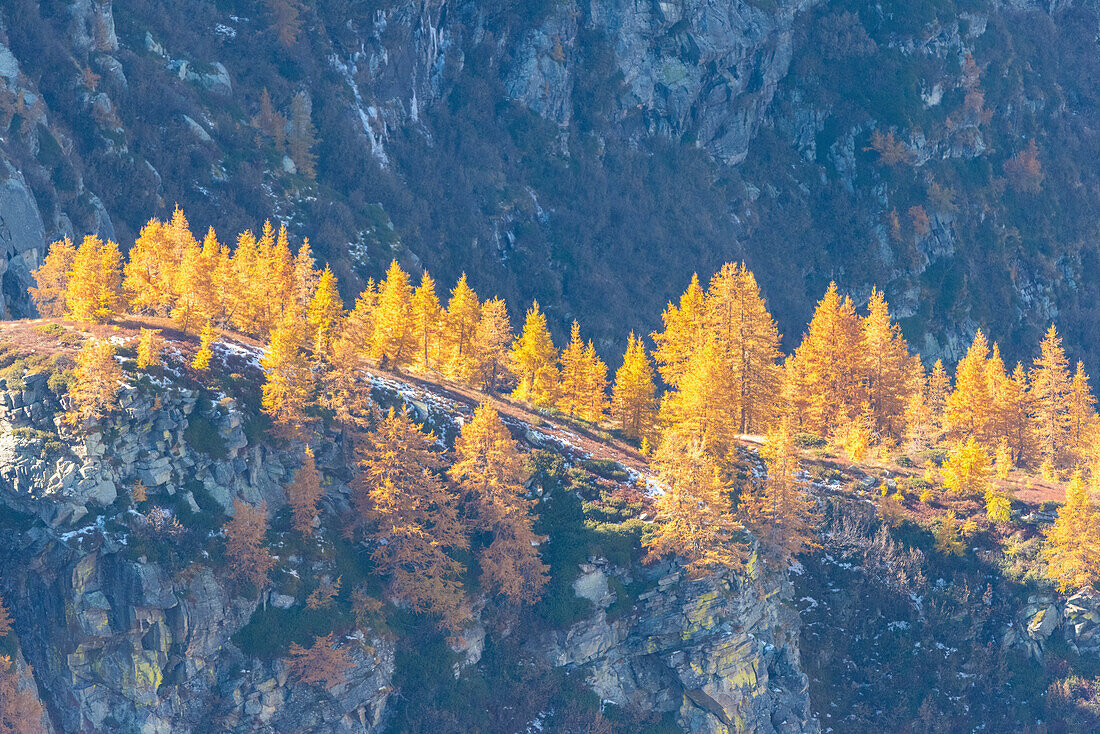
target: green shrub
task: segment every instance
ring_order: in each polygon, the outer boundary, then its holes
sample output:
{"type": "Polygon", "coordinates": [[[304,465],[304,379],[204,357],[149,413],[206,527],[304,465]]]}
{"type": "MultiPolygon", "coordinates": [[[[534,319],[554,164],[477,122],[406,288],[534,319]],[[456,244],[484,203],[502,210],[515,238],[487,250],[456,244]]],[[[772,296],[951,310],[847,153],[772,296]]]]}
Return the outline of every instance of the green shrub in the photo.
{"type": "Polygon", "coordinates": [[[37,333],[56,338],[60,337],[69,332],[62,325],[54,323],[50,323],[48,324],[41,324],[33,326],[33,330],[37,333]]]}
{"type": "Polygon", "coordinates": [[[7,391],[20,391],[25,390],[26,386],[24,378],[27,368],[27,364],[25,359],[19,358],[6,367],[0,370],[0,378],[5,384],[7,391]]]}
{"type": "Polygon", "coordinates": [[[793,438],[793,442],[796,447],[803,449],[822,449],[828,446],[828,441],[823,437],[807,433],[798,433],[793,438]]]}
{"type": "Polygon", "coordinates": [[[211,457],[216,460],[223,460],[229,455],[224,438],[210,420],[194,412],[188,419],[188,424],[184,434],[187,441],[194,449],[211,457]]]}

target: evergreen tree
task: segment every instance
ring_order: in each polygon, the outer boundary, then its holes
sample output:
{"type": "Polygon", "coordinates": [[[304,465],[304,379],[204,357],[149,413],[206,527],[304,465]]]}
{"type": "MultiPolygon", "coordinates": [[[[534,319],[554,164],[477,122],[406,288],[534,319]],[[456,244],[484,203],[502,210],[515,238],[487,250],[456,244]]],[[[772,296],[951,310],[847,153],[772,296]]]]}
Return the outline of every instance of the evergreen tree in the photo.
{"type": "Polygon", "coordinates": [[[817,550],[816,529],[820,519],[817,514],[813,497],[809,493],[806,481],[798,477],[801,471],[788,424],[785,420],[777,429],[769,433],[762,454],[767,462],[768,472],[762,491],[754,491],[742,496],[739,508],[742,517],[767,551],[784,567],[794,556],[817,550]]]}
{"type": "Polygon", "coordinates": [[[656,410],[655,389],[652,368],[647,357],[644,343],[631,332],[622,365],[616,373],[612,397],[612,418],[626,437],[636,440],[640,440],[653,434],[657,414],[656,410]]]}
{"type": "Polygon", "coordinates": [[[1065,502],[1059,509],[1054,523],[1045,532],[1042,556],[1048,564],[1046,575],[1064,593],[1094,584],[1100,577],[1100,520],[1090,498],[1080,471],[1075,471],[1067,488],[1065,502]]]}
{"type": "Polygon", "coordinates": [[[510,356],[511,369],[517,380],[517,385],[511,396],[514,400],[527,401],[539,407],[551,407],[556,399],[558,376],[557,364],[558,354],[547,327],[546,319],[536,300],[527,312],[522,334],[512,345],[510,356]]]}
{"type": "Polygon", "coordinates": [[[937,552],[946,555],[962,556],[965,552],[965,546],[962,540],[958,521],[954,511],[949,511],[941,522],[934,534],[935,542],[934,547],[937,552]]]}
{"type": "Polygon", "coordinates": [[[78,248],[75,254],[66,294],[67,315],[76,320],[106,323],[123,310],[122,287],[122,259],[116,243],[110,241],[104,243],[96,236],[87,236],[78,248]]]}
{"type": "Polygon", "coordinates": [[[580,329],[578,321],[574,321],[571,330],[571,339],[561,356],[561,369],[558,393],[558,409],[571,418],[579,416],[582,411],[585,400],[586,380],[586,363],[585,346],[580,337],[580,329]]]}
{"type": "Polygon", "coordinates": [[[66,297],[70,275],[76,253],[76,249],[69,238],[64,238],[50,245],[41,266],[32,273],[36,284],[29,289],[39,315],[44,318],[53,318],[60,317],[65,313],[66,297]]]}
{"type": "Polygon", "coordinates": [[[287,489],[287,500],[291,507],[294,527],[302,536],[310,536],[313,532],[312,524],[317,514],[319,501],[322,495],[321,478],[316,466],[315,457],[311,448],[307,445],[304,452],[303,464],[296,472],[292,482],[287,489]]]}
{"type": "Polygon", "coordinates": [[[646,563],[672,556],[681,559],[687,572],[694,576],[721,569],[742,570],[747,557],[747,550],[742,535],[744,528],[732,515],[729,500],[729,486],[708,452],[700,442],[675,432],[668,432],[663,439],[652,464],[663,486],[663,491],[655,500],[656,519],[653,532],[642,539],[647,552],[646,563]]]}
{"type": "Polygon", "coordinates": [[[464,424],[455,444],[456,461],[448,472],[465,493],[475,511],[477,529],[491,534],[492,542],[478,553],[484,586],[498,590],[513,603],[537,601],[548,579],[548,567],[538,558],[537,545],[541,540],[533,532],[530,512],[533,502],[527,498],[525,485],[530,473],[516,443],[502,423],[498,414],[489,404],[484,403],[476,409],[473,419],[464,424]]]}

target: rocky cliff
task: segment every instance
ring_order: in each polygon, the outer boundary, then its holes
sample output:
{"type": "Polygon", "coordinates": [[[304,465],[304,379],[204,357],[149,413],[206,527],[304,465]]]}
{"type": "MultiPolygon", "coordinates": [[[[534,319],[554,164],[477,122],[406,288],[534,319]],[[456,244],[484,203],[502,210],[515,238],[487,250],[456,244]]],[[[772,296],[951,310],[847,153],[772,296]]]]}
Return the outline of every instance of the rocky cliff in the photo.
{"type": "MultiPolygon", "coordinates": [[[[306,607],[305,596],[324,578],[371,579],[356,567],[355,550],[327,529],[334,515],[348,511],[347,475],[338,469],[336,443],[317,457],[329,476],[316,551],[303,550],[278,522],[297,453],[256,431],[256,411],[247,397],[219,395],[187,381],[171,356],[162,378],[129,374],[116,411],[100,424],[75,428],[62,423],[65,402],[49,374],[8,375],[0,395],[0,590],[15,620],[12,643],[27,685],[35,686],[54,732],[137,732],[264,731],[369,732],[408,729],[393,717],[393,702],[419,709],[436,705],[401,687],[408,667],[425,663],[402,658],[410,623],[347,621],[339,607],[326,615],[306,607]],[[236,499],[265,504],[273,520],[269,541],[278,558],[270,587],[261,594],[231,582],[218,534],[236,499]],[[283,638],[294,625],[341,625],[340,643],[354,663],[342,683],[327,689],[291,678],[283,638]]],[[[481,659],[487,648],[515,645],[503,665],[518,673],[533,666],[559,673],[615,708],[675,724],[686,731],[816,732],[798,653],[798,616],[785,604],[792,591],[785,577],[754,562],[747,576],[682,579],[672,566],[615,565],[595,556],[590,563],[554,570],[581,612],[563,626],[528,618],[506,624],[490,600],[480,599],[478,621],[451,642],[456,685],[507,673],[481,659]]],[[[447,441],[471,407],[453,397],[384,377],[373,377],[372,399],[382,407],[405,404],[447,441]]],[[[215,364],[238,379],[254,373],[256,353],[244,345],[219,344],[215,364]]],[[[577,462],[584,455],[538,427],[512,421],[514,432],[577,462]]],[[[475,730],[495,729],[480,718],[475,730]]]]}
{"type": "Polygon", "coordinates": [[[1095,362],[1100,350],[1091,325],[1097,288],[1090,275],[1100,250],[1094,216],[1100,184],[1086,161],[1095,159],[1100,112],[1095,92],[1097,8],[1095,2],[892,2],[873,7],[839,0],[679,0],[675,2],[450,0],[305,3],[286,35],[275,10],[283,4],[187,0],[168,6],[129,2],[15,0],[0,11],[0,149],[6,181],[0,191],[6,313],[27,313],[27,278],[50,238],[94,231],[130,242],[147,218],[182,205],[198,231],[238,232],[273,216],[310,238],[352,292],[397,256],[452,283],[464,269],[480,292],[504,296],[520,316],[523,301],[537,296],[560,336],[578,316],[609,356],[619,354],[624,333],[657,327],[661,309],[697,269],[704,279],[724,261],[744,258],[756,273],[790,347],[831,278],[861,301],[874,285],[884,288],[909,337],[928,358],[956,359],[981,323],[1011,359],[1021,359],[1051,319],[1095,362]],[[303,175],[282,139],[296,97],[316,128],[316,178],[303,175]],[[257,122],[265,89],[285,126],[272,137],[257,122]]]}

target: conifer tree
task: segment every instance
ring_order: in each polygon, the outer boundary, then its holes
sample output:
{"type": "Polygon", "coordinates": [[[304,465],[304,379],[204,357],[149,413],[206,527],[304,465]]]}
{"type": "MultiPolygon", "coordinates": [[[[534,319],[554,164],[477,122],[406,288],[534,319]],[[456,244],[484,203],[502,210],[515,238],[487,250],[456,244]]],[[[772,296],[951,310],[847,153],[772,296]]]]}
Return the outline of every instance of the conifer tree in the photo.
{"type": "Polygon", "coordinates": [[[727,263],[712,279],[705,300],[707,330],[718,346],[719,357],[730,376],[728,381],[733,389],[731,411],[738,433],[750,433],[763,430],[777,411],[782,375],[778,361],[781,355],[779,348],[780,337],[776,324],[768,312],[754,276],[745,266],[727,263]]]}
{"type": "Polygon", "coordinates": [[[123,309],[122,288],[122,259],[116,243],[109,241],[105,244],[96,236],[87,236],[75,252],[66,295],[67,314],[73,319],[101,323],[108,322],[123,309]]]}
{"type": "Polygon", "coordinates": [[[1067,488],[1065,502],[1059,509],[1054,524],[1046,530],[1042,554],[1048,565],[1046,574],[1048,578],[1057,584],[1063,593],[1094,584],[1100,577],[1100,519],[1090,499],[1088,490],[1080,471],[1075,471],[1067,488]]]}
{"type": "Polygon", "coordinates": [[[571,339],[561,356],[561,369],[558,393],[558,409],[571,418],[578,417],[583,409],[585,399],[586,379],[586,365],[585,346],[580,337],[580,329],[579,324],[575,319],[571,328],[571,339]]]}
{"type": "Polygon", "coordinates": [[[310,648],[305,648],[296,642],[291,642],[288,650],[290,663],[289,672],[293,679],[307,685],[319,685],[327,691],[340,684],[345,682],[347,671],[354,667],[355,663],[345,646],[336,647],[335,633],[331,633],[315,638],[310,648]]]}
{"type": "Polygon", "coordinates": [[[661,375],[665,382],[673,386],[678,386],[690,358],[707,340],[705,295],[700,285],[697,274],[693,274],[689,287],[680,298],[679,307],[669,303],[663,315],[664,331],[651,335],[656,345],[653,355],[661,375]]]}
{"type": "Polygon", "coordinates": [[[1069,404],[1072,387],[1068,361],[1056,330],[1052,324],[1040,345],[1041,355],[1035,360],[1031,375],[1031,389],[1039,457],[1043,463],[1055,466],[1059,464],[1070,445],[1071,431],[1069,404]]]}
{"type": "Polygon", "coordinates": [[[373,313],[375,328],[375,334],[372,347],[373,357],[385,368],[390,368],[399,370],[411,361],[416,347],[412,316],[413,292],[407,275],[394,259],[388,270],[385,281],[380,285],[378,301],[373,313]]]}
{"type": "Polygon", "coordinates": [[[787,392],[793,401],[804,401],[806,406],[803,429],[821,435],[843,426],[853,419],[860,409],[863,399],[859,382],[860,366],[858,357],[861,334],[859,319],[849,298],[840,296],[835,283],[831,283],[826,293],[819,302],[802,342],[787,363],[794,362],[787,371],[795,374],[800,394],[787,392]]]}
{"type": "Polygon", "coordinates": [[[275,111],[268,89],[265,86],[261,93],[260,111],[254,119],[254,124],[264,136],[271,139],[275,146],[277,151],[282,152],[285,147],[285,131],[286,121],[282,114],[275,111]]]}
{"type": "Polygon", "coordinates": [[[935,542],[935,549],[939,554],[961,556],[965,553],[965,546],[962,540],[958,521],[954,511],[949,511],[941,522],[934,534],[935,542]]]}
{"type": "Polygon", "coordinates": [[[304,452],[303,464],[296,472],[292,482],[287,489],[287,500],[291,507],[294,527],[302,536],[310,536],[313,532],[312,524],[317,514],[318,503],[322,495],[321,478],[316,466],[315,457],[311,448],[307,445],[304,452]]]}
{"type": "MultiPolygon", "coordinates": [[[[298,252],[293,261],[293,284],[295,296],[299,305],[306,308],[313,299],[322,279],[323,271],[317,270],[308,238],[304,238],[298,252]]],[[[335,276],[332,276],[332,285],[335,286],[335,276]]]]}
{"type": "Polygon", "coordinates": [[[652,463],[663,485],[663,491],[655,501],[656,520],[654,531],[642,540],[647,552],[644,561],[649,562],[672,556],[682,559],[686,571],[694,576],[721,569],[741,570],[747,558],[747,549],[742,536],[744,526],[732,515],[729,499],[729,486],[708,452],[700,442],[672,431],[665,434],[652,463]]]}
{"type": "Polygon", "coordinates": [[[977,443],[972,435],[964,442],[957,444],[944,464],[942,470],[945,487],[956,494],[969,497],[982,496],[989,487],[992,470],[989,456],[985,449],[977,443]]]}
{"type": "Polygon", "coordinates": [[[733,439],[736,424],[731,413],[730,396],[733,388],[730,382],[730,374],[720,360],[717,344],[713,341],[708,341],[692,357],[685,366],[679,389],[667,392],[660,408],[661,423],[684,438],[695,443],[715,458],[724,456],[733,439]]]}
{"type": "Polygon", "coordinates": [[[178,208],[168,224],[153,218],[143,227],[138,238],[130,249],[124,271],[124,289],[130,295],[131,307],[135,312],[148,313],[155,315],[167,315],[172,307],[173,299],[172,283],[177,271],[183,248],[188,241],[183,231],[189,232],[185,218],[178,208]]]}
{"type": "Polygon", "coordinates": [[[161,359],[160,355],[163,348],[163,340],[160,335],[161,331],[157,329],[141,328],[139,335],[137,353],[137,369],[147,369],[152,366],[157,366],[161,364],[161,359]]]}
{"type": "Polygon", "coordinates": [[[12,619],[5,605],[2,597],[0,597],[0,638],[3,638],[11,632],[12,626],[12,619]]]}
{"type": "Polygon", "coordinates": [[[359,363],[370,355],[375,333],[375,312],[378,298],[373,278],[357,299],[355,305],[345,321],[340,338],[340,342],[335,351],[343,355],[346,364],[353,362],[359,363]]]}
{"type": "Polygon", "coordinates": [[[989,357],[989,346],[983,331],[979,328],[965,357],[957,364],[954,391],[948,395],[945,403],[944,420],[945,429],[953,436],[960,438],[971,436],[984,440],[990,418],[991,404],[986,364],[989,357]]]}
{"type": "Polygon", "coordinates": [[[584,351],[584,385],[579,415],[584,420],[595,423],[599,422],[605,417],[609,403],[607,395],[607,368],[605,363],[599,358],[590,340],[584,351]]]}
{"type": "Polygon", "coordinates": [[[230,574],[239,582],[250,584],[261,591],[267,582],[269,573],[274,564],[274,560],[264,546],[264,537],[267,529],[266,510],[266,503],[262,503],[258,509],[238,499],[234,499],[234,517],[223,526],[226,555],[234,561],[230,566],[230,574]]]}
{"type": "Polygon", "coordinates": [[[928,406],[938,434],[944,430],[944,415],[946,407],[947,398],[951,391],[951,382],[941,360],[936,360],[932,370],[928,377],[927,398],[928,406]]]}
{"type": "Polygon", "coordinates": [[[446,347],[448,358],[446,369],[447,376],[467,380],[473,367],[474,351],[474,341],[477,325],[480,320],[480,303],[478,296],[468,284],[464,272],[450,295],[446,311],[446,347]]]}
{"type": "Polygon", "coordinates": [[[185,245],[173,283],[174,306],[170,315],[185,333],[198,324],[214,318],[217,314],[215,286],[215,270],[221,249],[211,228],[202,246],[192,239],[185,245]]]}
{"type": "Polygon", "coordinates": [[[612,397],[612,417],[615,423],[622,431],[624,436],[636,440],[653,435],[657,413],[656,409],[655,388],[652,368],[647,357],[644,343],[631,332],[622,365],[616,373],[612,397]]]}
{"type": "Polygon", "coordinates": [[[906,342],[901,334],[900,327],[891,320],[883,292],[872,288],[868,309],[868,315],[861,320],[862,332],[860,346],[863,364],[863,380],[871,411],[875,433],[896,437],[901,435],[904,410],[908,400],[912,366],[906,342]]]}
{"type": "Polygon", "coordinates": [[[1070,430],[1069,441],[1069,453],[1079,464],[1085,461],[1091,432],[1096,422],[1095,401],[1089,382],[1089,376],[1085,373],[1083,361],[1078,361],[1071,384],[1068,405],[1070,430]]]}
{"type": "Polygon", "coordinates": [[[991,358],[988,371],[989,379],[989,388],[992,399],[990,410],[990,430],[987,437],[990,444],[1006,442],[1011,451],[1011,457],[1015,463],[1022,463],[1030,452],[1034,442],[1031,413],[1031,400],[1028,394],[1027,377],[1022,364],[1018,363],[1012,375],[1005,375],[999,353],[995,358],[991,358]]]}
{"type": "Polygon", "coordinates": [[[793,557],[817,549],[816,530],[819,520],[814,500],[808,490],[807,483],[799,477],[801,471],[788,423],[784,421],[768,435],[762,454],[767,462],[768,474],[762,490],[753,491],[742,497],[739,508],[741,516],[768,552],[779,560],[784,567],[793,557]]]}
{"type": "Polygon", "coordinates": [[[517,386],[510,396],[516,400],[529,402],[539,407],[551,407],[556,399],[558,376],[557,364],[558,354],[548,329],[545,316],[540,310],[536,300],[527,312],[525,324],[521,335],[512,345],[510,356],[511,369],[517,380],[517,386]]]}
{"type": "Polygon", "coordinates": [[[493,541],[478,554],[485,586],[496,589],[514,603],[532,603],[539,598],[548,579],[548,567],[539,559],[536,545],[542,540],[533,533],[530,510],[534,502],[527,499],[525,484],[530,475],[519,449],[495,410],[486,402],[476,409],[472,419],[463,426],[455,445],[456,461],[448,471],[466,495],[475,512],[477,530],[491,533],[493,541]]]}
{"type": "Polygon", "coordinates": [[[66,295],[76,250],[70,239],[66,237],[51,244],[40,267],[33,272],[36,285],[29,289],[39,315],[44,318],[55,318],[64,315],[66,304],[66,295]]]}
{"type": "Polygon", "coordinates": [[[290,435],[300,435],[310,422],[308,411],[313,402],[314,387],[312,374],[300,344],[298,336],[303,330],[290,323],[285,323],[275,330],[260,363],[266,374],[262,400],[263,411],[270,416],[282,431],[290,435]]]}
{"type": "Polygon", "coordinates": [[[451,554],[468,548],[469,544],[456,508],[455,498],[440,477],[441,459],[433,449],[434,439],[412,422],[406,410],[398,413],[391,409],[379,426],[366,437],[359,456],[360,473],[354,487],[354,503],[357,509],[357,521],[370,529],[373,548],[372,557],[381,572],[390,576],[394,594],[415,610],[438,615],[449,629],[457,629],[469,614],[465,611],[461,578],[464,568],[451,554]]]}
{"type": "Polygon", "coordinates": [[[430,372],[440,368],[440,363],[444,325],[442,308],[436,292],[435,282],[426,270],[422,274],[420,283],[413,295],[412,313],[414,332],[417,346],[414,364],[416,369],[422,372],[430,372]]]}
{"type": "Polygon", "coordinates": [[[115,407],[122,377],[122,370],[115,358],[115,347],[110,341],[91,338],[86,341],[78,355],[75,370],[75,382],[69,390],[69,396],[72,401],[73,419],[77,421],[88,419],[98,420],[115,407]]]}
{"type": "Polygon", "coordinates": [[[1013,468],[1013,454],[1007,438],[1002,438],[996,450],[994,458],[994,472],[998,479],[1007,480],[1013,468]]]}
{"type": "Polygon", "coordinates": [[[501,298],[487,300],[482,306],[480,317],[475,335],[474,350],[474,367],[472,375],[472,385],[490,392],[496,392],[512,377],[508,368],[509,356],[509,345],[514,341],[505,303],[501,298]]]}
{"type": "Polygon", "coordinates": [[[346,314],[337,287],[336,279],[330,268],[326,266],[321,275],[316,288],[307,308],[306,317],[314,353],[319,359],[327,360],[331,358],[333,342],[339,337],[342,325],[346,314]]]}
{"type": "Polygon", "coordinates": [[[206,371],[209,369],[213,356],[212,346],[216,339],[216,333],[211,323],[207,322],[202,331],[200,338],[200,345],[193,358],[191,364],[192,368],[199,371],[206,371]]]}
{"type": "Polygon", "coordinates": [[[261,331],[261,319],[259,299],[255,294],[258,286],[254,280],[259,267],[259,244],[251,230],[238,234],[237,244],[228,262],[228,269],[224,283],[226,287],[225,298],[230,323],[236,330],[249,335],[258,335],[261,331]]]}

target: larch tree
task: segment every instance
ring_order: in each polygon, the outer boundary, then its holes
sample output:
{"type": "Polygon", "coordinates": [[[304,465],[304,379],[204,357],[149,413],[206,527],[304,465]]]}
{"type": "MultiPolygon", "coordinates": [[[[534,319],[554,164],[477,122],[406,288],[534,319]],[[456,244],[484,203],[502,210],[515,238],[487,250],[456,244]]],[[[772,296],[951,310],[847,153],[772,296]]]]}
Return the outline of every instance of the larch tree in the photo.
{"type": "Polygon", "coordinates": [[[66,237],[51,244],[40,267],[33,272],[36,285],[29,289],[39,315],[44,318],[57,318],[64,314],[66,306],[66,295],[76,250],[70,239],[66,237]]]}
{"type": "Polygon", "coordinates": [[[437,294],[435,282],[426,270],[422,274],[420,284],[413,293],[412,312],[413,326],[416,343],[416,356],[413,364],[418,371],[427,373],[439,369],[442,350],[442,343],[444,328],[442,307],[437,294]]]}
{"type": "Polygon", "coordinates": [[[474,386],[489,392],[498,392],[511,377],[509,366],[509,348],[514,338],[508,316],[505,302],[501,298],[488,299],[482,306],[480,317],[475,334],[474,349],[474,367],[471,381],[474,386]]]}
{"type": "Polygon", "coordinates": [[[124,269],[124,288],[130,296],[131,308],[136,312],[157,315],[167,315],[172,307],[173,293],[172,285],[182,254],[182,246],[188,242],[182,231],[186,226],[186,219],[177,207],[173,223],[165,223],[153,218],[145,225],[128,253],[128,259],[124,269]]]}
{"type": "Polygon", "coordinates": [[[611,411],[613,420],[626,437],[637,440],[653,435],[657,416],[654,379],[652,367],[647,356],[645,347],[641,339],[631,332],[622,366],[617,370],[612,394],[611,411]]]}
{"type": "Polygon", "coordinates": [[[1091,434],[1096,424],[1095,399],[1082,361],[1078,361],[1071,383],[1068,404],[1070,430],[1069,435],[1069,453],[1077,463],[1085,463],[1091,434]]]}
{"type": "Polygon", "coordinates": [[[216,315],[215,303],[216,297],[214,292],[216,260],[211,260],[209,256],[218,252],[217,242],[212,229],[205,240],[209,245],[202,246],[192,239],[185,247],[172,283],[174,304],[170,315],[179,327],[186,332],[211,319],[216,315]]]}
{"type": "Polygon", "coordinates": [[[742,570],[747,559],[747,547],[743,535],[744,527],[732,514],[729,497],[730,487],[708,452],[700,442],[672,431],[666,433],[654,457],[653,464],[664,489],[655,501],[656,518],[653,531],[644,538],[643,543],[647,551],[644,561],[651,562],[667,557],[676,557],[682,560],[685,569],[692,577],[723,569],[742,570]]]}
{"type": "Polygon", "coordinates": [[[299,336],[304,330],[287,322],[276,329],[260,362],[266,377],[262,395],[262,409],[285,434],[299,436],[310,422],[308,412],[314,401],[314,379],[307,360],[301,347],[299,336]]]}
{"type": "Polygon", "coordinates": [[[223,526],[223,532],[226,556],[234,561],[230,566],[230,573],[237,582],[249,584],[261,591],[267,582],[269,573],[274,564],[274,560],[264,545],[264,538],[267,528],[266,503],[262,503],[259,507],[255,507],[235,498],[233,518],[223,526]]]}
{"type": "Polygon", "coordinates": [[[141,328],[139,334],[136,359],[138,370],[161,365],[161,354],[163,347],[163,341],[160,329],[141,328]]]}
{"type": "Polygon", "coordinates": [[[958,443],[944,463],[942,470],[944,483],[948,490],[960,496],[971,497],[983,496],[989,488],[992,474],[992,466],[988,452],[971,436],[964,442],[958,443]]]}
{"type": "Polygon", "coordinates": [[[769,313],[754,276],[745,266],[727,263],[712,279],[705,300],[707,332],[717,345],[720,358],[731,376],[733,407],[732,411],[738,433],[751,433],[764,430],[777,412],[783,373],[780,366],[780,337],[777,326],[769,313]]]}
{"type": "Polygon", "coordinates": [[[373,278],[357,299],[344,324],[337,349],[345,358],[359,362],[365,360],[370,354],[375,332],[375,310],[377,306],[378,298],[373,278]]]}
{"type": "Polygon", "coordinates": [[[571,418],[579,416],[583,408],[585,397],[586,363],[585,346],[580,336],[580,325],[575,319],[571,328],[571,340],[561,354],[561,367],[557,407],[566,415],[571,418]]]}
{"type": "Polygon", "coordinates": [[[447,629],[458,629],[467,616],[461,579],[465,567],[452,556],[454,552],[467,549],[469,544],[454,495],[441,478],[442,459],[433,449],[434,439],[411,420],[406,410],[398,413],[391,409],[385,419],[365,439],[359,453],[360,472],[355,482],[353,501],[357,511],[356,523],[368,527],[373,559],[380,571],[390,577],[394,594],[416,611],[438,615],[447,629]]]}
{"type": "Polygon", "coordinates": [[[883,293],[873,287],[868,306],[868,315],[861,320],[862,332],[860,346],[863,364],[863,380],[872,415],[875,431],[886,436],[899,437],[902,432],[904,412],[909,395],[911,383],[911,358],[899,326],[892,321],[883,293]]]}
{"type": "Polygon", "coordinates": [[[451,378],[468,379],[474,364],[474,342],[477,326],[480,320],[480,302],[477,294],[468,284],[466,275],[463,273],[450,295],[445,315],[447,363],[445,373],[451,378]]]}
{"type": "Polygon", "coordinates": [[[212,348],[217,336],[212,324],[208,321],[204,327],[200,336],[200,345],[193,358],[191,364],[192,368],[199,371],[205,371],[209,370],[213,356],[213,352],[212,348]]]}
{"type": "MultiPolygon", "coordinates": [[[[293,287],[296,300],[304,309],[312,301],[321,282],[323,271],[317,269],[308,238],[304,238],[302,243],[293,261],[293,287]]],[[[333,276],[333,286],[335,286],[335,276],[333,276]]]]}
{"type": "Polygon", "coordinates": [[[961,536],[961,530],[958,520],[954,511],[949,511],[941,521],[934,534],[934,547],[937,552],[946,555],[963,556],[966,549],[961,536]]]}
{"type": "Polygon", "coordinates": [[[1043,464],[1052,467],[1059,465],[1070,446],[1071,421],[1069,407],[1072,385],[1069,369],[1069,363],[1056,330],[1052,324],[1040,345],[1041,355],[1035,360],[1031,375],[1031,386],[1038,453],[1043,464]]]}
{"type": "Polygon", "coordinates": [[[321,477],[316,465],[314,453],[308,444],[304,451],[303,463],[295,473],[293,480],[287,489],[287,500],[290,505],[295,529],[303,536],[310,536],[313,532],[313,522],[317,514],[319,501],[322,495],[321,477]]]}
{"type": "Polygon", "coordinates": [[[963,359],[957,364],[954,390],[946,397],[944,413],[944,427],[949,434],[957,438],[972,436],[981,440],[985,439],[991,411],[987,365],[990,353],[989,344],[982,330],[978,329],[972,343],[963,359]]]}
{"type": "Polygon", "coordinates": [[[66,293],[67,314],[75,320],[107,323],[124,308],[122,293],[122,258],[116,243],[109,241],[105,243],[95,236],[87,236],[76,250],[66,293]]]}
{"type": "Polygon", "coordinates": [[[511,396],[514,400],[526,401],[543,408],[551,407],[555,402],[558,384],[558,374],[557,365],[558,353],[548,329],[545,315],[539,310],[539,305],[536,300],[527,312],[524,328],[520,336],[512,345],[510,355],[511,370],[518,382],[511,396]]]}
{"type": "Polygon", "coordinates": [[[455,443],[455,462],[448,472],[465,494],[474,512],[475,529],[491,534],[492,541],[478,552],[484,586],[497,590],[513,603],[532,603],[539,598],[548,579],[548,567],[539,559],[537,545],[542,539],[535,535],[530,512],[533,502],[527,498],[525,484],[530,475],[524,457],[495,410],[487,403],[481,403],[470,422],[465,423],[455,443]]]}
{"type": "Polygon", "coordinates": [[[928,406],[938,434],[944,430],[944,416],[947,398],[951,391],[951,380],[944,367],[942,360],[937,359],[928,377],[927,398],[928,406]]]}
{"type": "Polygon", "coordinates": [[[820,521],[815,501],[809,491],[807,482],[799,477],[801,471],[788,422],[784,421],[768,435],[762,453],[767,465],[767,477],[763,485],[745,492],[740,499],[739,511],[746,524],[760,541],[766,552],[785,565],[795,556],[814,551],[819,547],[816,531],[820,521]]]}
{"type": "Polygon", "coordinates": [[[708,340],[686,363],[679,388],[666,393],[660,409],[660,421],[666,428],[703,449],[714,458],[723,457],[733,442],[736,426],[731,409],[733,388],[730,374],[720,359],[717,343],[708,340]]]}
{"type": "Polygon", "coordinates": [[[835,283],[831,283],[826,293],[818,304],[801,344],[788,360],[788,375],[796,374],[798,389],[794,394],[788,393],[791,400],[804,402],[806,406],[802,429],[821,435],[834,431],[854,419],[862,404],[862,392],[860,386],[860,322],[850,299],[839,294],[835,283]]]}
{"type": "Polygon", "coordinates": [[[607,377],[607,366],[597,354],[593,344],[590,340],[584,351],[584,385],[580,413],[580,417],[584,420],[595,423],[599,422],[605,417],[609,404],[607,393],[608,382],[607,377]]]}
{"type": "Polygon", "coordinates": [[[312,347],[316,357],[326,361],[330,360],[334,341],[339,337],[345,316],[344,306],[338,291],[336,277],[327,265],[321,275],[306,311],[306,320],[310,335],[312,347]]]}
{"type": "Polygon", "coordinates": [[[0,597],[0,638],[3,638],[11,632],[12,628],[12,619],[5,605],[2,597],[0,597]]]}
{"type": "Polygon", "coordinates": [[[83,345],[77,357],[74,383],[69,390],[69,396],[72,402],[72,418],[76,421],[88,419],[99,420],[114,408],[123,376],[121,368],[115,357],[116,351],[115,347],[109,340],[90,338],[83,345]]]}
{"type": "Polygon", "coordinates": [[[334,632],[327,635],[316,637],[310,647],[306,648],[296,642],[291,643],[288,650],[289,664],[289,674],[298,682],[308,685],[318,685],[327,690],[345,682],[347,672],[356,665],[346,646],[337,646],[334,632]]]}
{"type": "Polygon", "coordinates": [[[412,316],[413,293],[408,276],[394,259],[387,272],[386,277],[380,286],[377,305],[374,311],[375,334],[372,347],[373,356],[382,366],[399,370],[411,361],[416,347],[412,316]]]}
{"type": "Polygon", "coordinates": [[[656,347],[652,353],[664,382],[677,387],[685,372],[690,358],[703,344],[707,339],[705,294],[699,282],[697,274],[693,274],[689,287],[681,296],[678,307],[669,302],[663,315],[664,330],[651,335],[656,347]]]}
{"type": "Polygon", "coordinates": [[[1063,593],[1094,584],[1100,577],[1100,520],[1089,496],[1089,492],[1080,471],[1075,471],[1067,488],[1065,502],[1059,509],[1054,523],[1046,531],[1041,555],[1047,563],[1046,577],[1057,584],[1063,593]]]}

